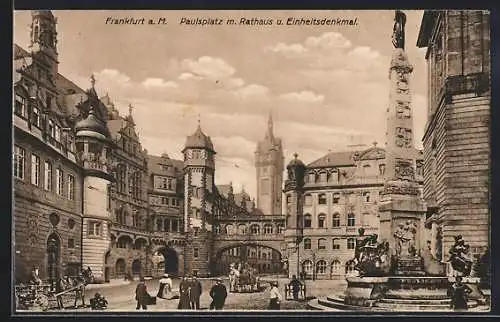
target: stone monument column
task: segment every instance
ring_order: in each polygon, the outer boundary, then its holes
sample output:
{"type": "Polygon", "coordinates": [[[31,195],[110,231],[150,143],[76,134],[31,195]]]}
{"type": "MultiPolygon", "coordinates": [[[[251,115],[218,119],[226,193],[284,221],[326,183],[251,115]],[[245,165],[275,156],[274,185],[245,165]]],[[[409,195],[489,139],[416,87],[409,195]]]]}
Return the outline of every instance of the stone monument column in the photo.
{"type": "Polygon", "coordinates": [[[405,14],[398,10],[395,15],[394,33],[392,40],[394,47],[389,72],[390,87],[389,98],[389,105],[387,109],[386,154],[386,177],[379,208],[380,230],[380,240],[389,242],[392,258],[399,263],[404,261],[416,264],[419,260],[420,251],[425,245],[423,233],[425,218],[426,207],[419,190],[419,183],[415,180],[416,152],[414,145],[412,108],[411,103],[410,78],[413,68],[404,49],[404,26],[406,19],[405,14]]]}

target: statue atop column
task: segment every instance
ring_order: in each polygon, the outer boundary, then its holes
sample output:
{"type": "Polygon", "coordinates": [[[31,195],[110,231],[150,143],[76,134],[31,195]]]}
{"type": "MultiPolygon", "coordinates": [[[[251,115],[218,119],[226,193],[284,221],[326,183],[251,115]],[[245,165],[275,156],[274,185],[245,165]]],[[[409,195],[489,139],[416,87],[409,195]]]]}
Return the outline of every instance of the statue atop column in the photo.
{"type": "Polygon", "coordinates": [[[405,30],[406,16],[402,11],[398,10],[396,10],[395,15],[395,21],[393,29],[392,42],[395,48],[400,48],[404,50],[405,40],[405,30]]]}

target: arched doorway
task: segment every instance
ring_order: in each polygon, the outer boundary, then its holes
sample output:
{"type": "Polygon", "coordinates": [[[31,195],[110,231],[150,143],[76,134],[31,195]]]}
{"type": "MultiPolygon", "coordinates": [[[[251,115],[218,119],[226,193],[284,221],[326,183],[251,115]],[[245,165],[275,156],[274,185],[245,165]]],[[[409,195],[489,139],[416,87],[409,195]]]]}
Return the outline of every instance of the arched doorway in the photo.
{"type": "Polygon", "coordinates": [[[109,282],[110,280],[110,269],[109,265],[110,257],[110,251],[108,251],[105,256],[105,263],[104,278],[105,282],[109,282]]]}
{"type": "Polygon", "coordinates": [[[59,265],[60,257],[60,240],[58,236],[53,232],[47,239],[47,270],[49,281],[54,289],[56,285],[56,281],[59,281],[60,277],[60,269],[59,265]]]}
{"type": "Polygon", "coordinates": [[[121,258],[117,260],[115,266],[115,271],[116,277],[121,278],[125,277],[126,267],[125,259],[121,258]]]}
{"type": "Polygon", "coordinates": [[[164,257],[165,268],[165,272],[169,274],[178,275],[179,267],[178,253],[171,247],[167,247],[164,251],[163,255],[164,257]]]}
{"type": "Polygon", "coordinates": [[[134,276],[138,276],[141,275],[141,267],[142,269],[141,261],[139,259],[135,259],[132,263],[132,273],[134,276]]]}

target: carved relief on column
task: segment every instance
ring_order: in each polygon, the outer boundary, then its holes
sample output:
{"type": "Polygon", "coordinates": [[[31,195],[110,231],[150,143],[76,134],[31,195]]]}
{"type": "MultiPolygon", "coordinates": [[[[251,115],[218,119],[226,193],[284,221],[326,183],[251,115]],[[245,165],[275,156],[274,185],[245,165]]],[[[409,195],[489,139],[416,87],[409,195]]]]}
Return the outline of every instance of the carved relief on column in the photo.
{"type": "Polygon", "coordinates": [[[415,177],[414,169],[413,167],[412,160],[408,159],[396,159],[395,162],[395,175],[397,179],[404,180],[413,181],[415,177]]]}
{"type": "Polygon", "coordinates": [[[410,102],[406,101],[397,100],[396,103],[396,114],[399,119],[407,119],[411,117],[411,113],[410,102]]]}
{"type": "Polygon", "coordinates": [[[397,127],[396,130],[396,135],[395,142],[396,146],[401,147],[411,148],[413,146],[412,135],[412,130],[407,128],[397,127]]]}

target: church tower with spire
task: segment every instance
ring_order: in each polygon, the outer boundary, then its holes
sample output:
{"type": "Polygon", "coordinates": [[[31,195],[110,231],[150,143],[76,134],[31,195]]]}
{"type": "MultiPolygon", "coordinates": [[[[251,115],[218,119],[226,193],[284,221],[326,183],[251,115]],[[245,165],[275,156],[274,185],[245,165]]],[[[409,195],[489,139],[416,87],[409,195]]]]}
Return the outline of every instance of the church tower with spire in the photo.
{"type": "Polygon", "coordinates": [[[272,113],[270,113],[268,118],[267,129],[264,139],[258,143],[255,153],[255,161],[257,185],[257,207],[264,215],[278,215],[282,214],[282,189],[284,165],[284,157],[281,139],[275,137],[274,134],[272,113]]]}

